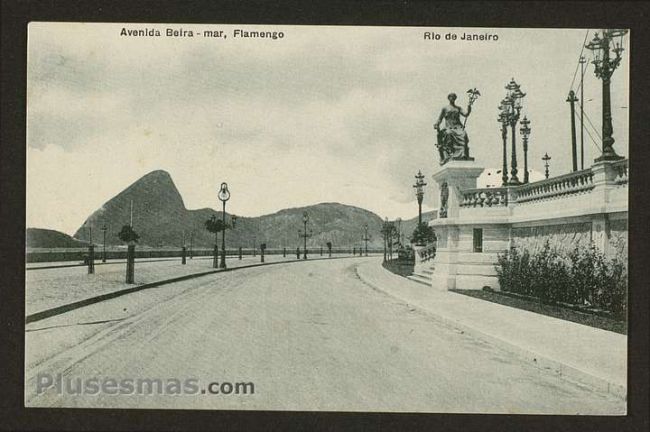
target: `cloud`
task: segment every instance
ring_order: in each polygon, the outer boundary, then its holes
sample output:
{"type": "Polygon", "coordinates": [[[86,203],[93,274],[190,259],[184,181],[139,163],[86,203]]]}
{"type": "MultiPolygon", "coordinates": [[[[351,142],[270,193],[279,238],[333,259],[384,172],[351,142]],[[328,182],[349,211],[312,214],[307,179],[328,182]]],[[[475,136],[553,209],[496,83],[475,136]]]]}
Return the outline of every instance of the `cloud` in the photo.
{"type": "MultiPolygon", "coordinates": [[[[120,38],[121,24],[30,23],[29,30],[28,75],[28,225],[48,226],[70,232],[91,212],[142,175],[154,169],[169,170],[189,208],[216,206],[215,186],[225,179],[231,186],[233,211],[246,215],[269,213],[282,208],[333,200],[364,207],[389,217],[412,217],[417,209],[411,185],[418,169],[428,177],[424,208],[435,206],[437,192],[431,177],[437,166],[432,125],[451,90],[457,92],[463,105],[467,88],[478,87],[482,92],[467,126],[472,154],[485,167],[499,167],[501,140],[495,112],[509,78],[516,77],[526,91],[525,110],[532,122],[529,166],[543,172],[541,157],[546,151],[554,157],[552,172],[559,173],[569,170],[568,107],[565,101],[584,34],[584,30],[480,30],[500,33],[500,42],[491,44],[423,41],[421,28],[278,26],[287,34],[283,40],[120,38]]],[[[599,82],[592,77],[585,82],[585,110],[593,121],[599,119],[599,82]]],[[[627,58],[613,81],[613,107],[627,106],[627,58]]],[[[618,109],[613,117],[618,151],[627,155],[627,120],[618,109]]],[[[586,140],[588,161],[594,158],[595,146],[586,140]]],[[[201,26],[228,30],[240,26],[201,26]]],[[[462,29],[438,29],[442,33],[462,29]]]]}

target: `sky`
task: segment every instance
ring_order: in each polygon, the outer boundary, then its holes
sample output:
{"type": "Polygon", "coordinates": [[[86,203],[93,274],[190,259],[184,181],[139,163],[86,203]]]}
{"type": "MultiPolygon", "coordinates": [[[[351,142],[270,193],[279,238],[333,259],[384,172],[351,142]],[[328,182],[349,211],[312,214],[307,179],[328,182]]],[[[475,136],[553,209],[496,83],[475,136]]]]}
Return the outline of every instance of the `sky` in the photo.
{"type": "MultiPolygon", "coordinates": [[[[470,150],[478,166],[499,169],[503,153],[497,106],[506,93],[504,86],[514,77],[526,94],[522,114],[530,118],[529,167],[543,174],[543,153],[551,155],[551,176],[571,171],[570,110],[565,98],[572,87],[579,93],[580,72],[573,78],[585,36],[591,41],[595,31],[583,29],[513,29],[325,26],[193,25],[31,22],[28,33],[27,122],[27,226],[54,229],[71,234],[100,206],[148,172],[161,169],[169,172],[189,209],[221,207],[216,195],[220,182],[227,182],[231,193],[227,211],[246,217],[323,202],[338,202],[368,209],[383,217],[407,219],[418,215],[413,186],[418,169],[427,177],[423,211],[437,208],[438,192],[431,175],[439,169],[433,125],[450,92],[456,92],[460,106],[467,106],[466,90],[476,87],[481,93],[467,122],[470,150]],[[227,38],[165,37],[167,30],[223,30],[227,38]],[[284,32],[282,39],[233,38],[233,29],[284,32]],[[121,36],[122,30],[159,29],[161,37],[121,36]],[[498,35],[498,41],[461,41],[463,33],[498,35]],[[424,40],[425,31],[442,35],[440,40],[424,40]],[[455,33],[459,39],[445,40],[446,33],[455,33]]],[[[629,51],[626,37],[623,61],[612,77],[612,105],[615,151],[628,156],[629,51]]],[[[584,110],[597,131],[601,130],[601,85],[588,62],[584,82],[584,110]]],[[[585,132],[585,168],[600,152],[585,132]]],[[[518,164],[522,173],[523,152],[518,134],[518,164]]],[[[582,52],[590,61],[593,53],[586,49],[582,52]]],[[[588,123],[585,128],[600,142],[588,123]]]]}

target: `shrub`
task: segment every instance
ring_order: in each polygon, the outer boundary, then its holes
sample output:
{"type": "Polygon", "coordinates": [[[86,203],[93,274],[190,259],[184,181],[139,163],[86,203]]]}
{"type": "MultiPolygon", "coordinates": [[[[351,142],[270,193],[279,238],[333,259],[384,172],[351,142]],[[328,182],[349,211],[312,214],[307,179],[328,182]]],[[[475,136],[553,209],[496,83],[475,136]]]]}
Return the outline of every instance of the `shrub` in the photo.
{"type": "Polygon", "coordinates": [[[426,245],[436,241],[436,235],[433,227],[429,226],[427,223],[420,223],[415,229],[412,234],[411,238],[411,242],[417,245],[426,245]]]}
{"type": "Polygon", "coordinates": [[[609,312],[619,319],[625,319],[627,308],[627,271],[624,260],[620,257],[609,259],[592,244],[588,249],[578,247],[567,253],[552,249],[547,241],[539,252],[531,254],[526,250],[522,252],[515,248],[504,254],[499,254],[495,268],[500,285],[502,290],[537,298],[541,301],[552,303],[565,303],[592,306],[609,312]]]}

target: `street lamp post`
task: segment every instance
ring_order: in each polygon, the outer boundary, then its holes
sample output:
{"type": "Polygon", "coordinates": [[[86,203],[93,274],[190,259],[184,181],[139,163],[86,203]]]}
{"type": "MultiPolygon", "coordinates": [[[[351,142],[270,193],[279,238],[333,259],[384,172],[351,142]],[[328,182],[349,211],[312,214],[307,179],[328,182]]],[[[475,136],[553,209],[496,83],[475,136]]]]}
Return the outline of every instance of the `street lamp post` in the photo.
{"type": "Polygon", "coordinates": [[[619,65],[622,59],[621,54],[624,50],[622,46],[624,36],[628,31],[624,29],[602,29],[602,38],[596,33],[592,41],[584,46],[594,52],[595,58],[592,62],[595,67],[595,75],[602,80],[602,155],[595,160],[597,162],[618,160],[624,158],[616,154],[613,148],[614,144],[611,109],[610,82],[614,71],[619,65]],[[612,59],[610,56],[610,45],[614,43],[613,51],[616,56],[612,59]],[[620,38],[618,42],[614,42],[615,38],[620,38]]]}
{"type": "MultiPolygon", "coordinates": [[[[236,215],[232,215],[231,218],[231,227],[234,231],[235,226],[236,228],[236,223],[238,218],[236,215]]],[[[243,259],[242,258],[241,254],[242,254],[241,248],[240,246],[238,251],[239,253],[239,260],[243,259]]]]}
{"type": "Polygon", "coordinates": [[[93,274],[95,273],[94,264],[94,247],[92,233],[92,225],[88,224],[89,232],[89,239],[88,260],[88,274],[93,274]]]}
{"type": "Polygon", "coordinates": [[[222,248],[221,255],[220,268],[226,269],[226,262],[225,239],[226,225],[225,220],[226,202],[230,199],[230,194],[227,183],[223,182],[220,187],[218,194],[219,201],[222,201],[222,226],[223,230],[222,235],[222,248]]]}
{"type": "Polygon", "coordinates": [[[570,90],[566,101],[570,103],[571,123],[571,132],[572,154],[572,167],[574,172],[578,170],[577,151],[576,131],[575,118],[575,104],[578,100],[573,90],[570,90]]]}
{"type": "Polygon", "coordinates": [[[529,183],[529,174],[527,160],[528,144],[528,140],[531,132],[531,128],[529,126],[530,122],[525,115],[523,119],[520,123],[521,123],[520,134],[521,132],[523,140],[524,160],[524,181],[523,179],[524,184],[529,183]]]}
{"type": "Polygon", "coordinates": [[[104,223],[101,229],[101,230],[103,233],[103,248],[102,263],[106,263],[106,233],[108,228],[107,227],[105,223],[104,223]]]}
{"type": "Polygon", "coordinates": [[[545,162],[545,178],[548,179],[549,177],[549,162],[551,159],[551,158],[546,152],[544,156],[544,157],[540,158],[545,162]]]}
{"type": "Polygon", "coordinates": [[[580,124],[581,128],[580,139],[580,152],[581,170],[584,169],[584,111],[583,107],[584,101],[584,69],[586,62],[586,58],[581,55],[579,61],[581,71],[580,90],[580,124]]]}
{"type": "Polygon", "coordinates": [[[364,227],[364,235],[363,239],[365,243],[365,256],[368,256],[368,242],[370,239],[368,233],[368,224],[365,224],[364,227]]]}
{"type": "Polygon", "coordinates": [[[418,225],[422,224],[422,205],[424,192],[422,188],[428,184],[424,182],[424,176],[419,169],[417,176],[415,174],[416,182],[413,186],[416,190],[416,196],[418,204],[418,225]]]}
{"type": "Polygon", "coordinates": [[[181,261],[182,265],[186,265],[186,249],[185,234],[185,230],[183,230],[182,233],[182,240],[181,261]]]}
{"type": "Polygon", "coordinates": [[[312,235],[307,232],[307,224],[309,220],[309,216],[307,212],[303,212],[303,217],[304,231],[301,233],[299,233],[299,236],[303,238],[304,242],[304,252],[303,259],[307,260],[307,238],[311,236],[312,235]]]}

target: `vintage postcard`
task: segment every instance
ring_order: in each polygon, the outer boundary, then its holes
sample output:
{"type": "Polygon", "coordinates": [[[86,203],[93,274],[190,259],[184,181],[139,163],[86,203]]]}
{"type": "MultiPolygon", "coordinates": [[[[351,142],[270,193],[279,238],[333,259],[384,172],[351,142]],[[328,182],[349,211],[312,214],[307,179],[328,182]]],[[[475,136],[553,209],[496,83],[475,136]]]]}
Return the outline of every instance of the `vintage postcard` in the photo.
{"type": "Polygon", "coordinates": [[[207,24],[30,22],[28,29],[25,320],[25,407],[518,414],[626,415],[627,407],[629,30],[625,29],[564,29],[207,24]]]}

